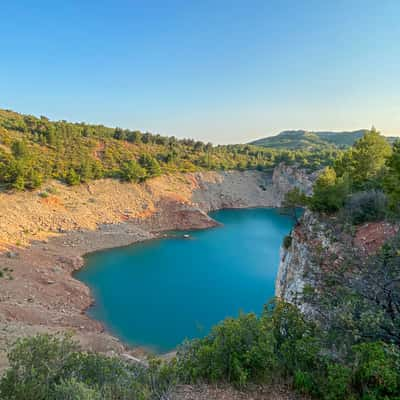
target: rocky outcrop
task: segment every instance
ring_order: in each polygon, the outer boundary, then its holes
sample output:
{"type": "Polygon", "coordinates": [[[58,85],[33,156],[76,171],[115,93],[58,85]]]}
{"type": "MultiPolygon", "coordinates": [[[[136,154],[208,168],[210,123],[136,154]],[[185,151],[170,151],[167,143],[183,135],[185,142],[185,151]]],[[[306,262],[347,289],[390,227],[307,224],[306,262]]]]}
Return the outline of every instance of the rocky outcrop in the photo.
{"type": "Polygon", "coordinates": [[[315,291],[323,290],[326,276],[340,266],[346,257],[358,257],[362,260],[377,252],[385,242],[397,234],[400,228],[398,224],[382,221],[367,223],[358,226],[354,226],[352,230],[346,231],[335,217],[330,218],[306,211],[298,224],[290,234],[290,239],[285,241],[287,248],[282,245],[280,263],[276,280],[275,291],[276,296],[288,302],[296,305],[303,311],[307,313],[312,312],[312,308],[304,297],[304,290],[308,287],[315,291]]]}
{"type": "Polygon", "coordinates": [[[309,306],[303,299],[303,291],[307,286],[315,288],[316,284],[316,276],[320,271],[322,255],[326,256],[327,252],[334,253],[337,249],[338,243],[334,243],[331,239],[332,235],[331,227],[324,223],[314,214],[307,210],[301,219],[300,223],[294,228],[290,234],[290,240],[287,240],[288,247],[281,246],[280,263],[276,280],[275,291],[276,296],[287,302],[297,305],[304,312],[310,311],[309,306]]]}
{"type": "Polygon", "coordinates": [[[306,195],[310,195],[312,192],[312,186],[319,173],[319,171],[311,173],[305,173],[305,171],[294,166],[290,166],[282,164],[274,169],[272,177],[272,185],[276,194],[278,195],[277,204],[280,206],[284,198],[284,194],[295,187],[301,189],[306,195]]]}

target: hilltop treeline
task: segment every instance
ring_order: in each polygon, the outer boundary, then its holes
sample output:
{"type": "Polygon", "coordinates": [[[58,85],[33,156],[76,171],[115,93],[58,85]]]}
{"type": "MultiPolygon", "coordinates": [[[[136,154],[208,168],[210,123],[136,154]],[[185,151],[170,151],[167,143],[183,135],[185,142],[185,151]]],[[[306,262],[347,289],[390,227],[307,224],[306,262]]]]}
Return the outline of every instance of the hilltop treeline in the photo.
{"type": "Polygon", "coordinates": [[[100,125],[62,121],[51,121],[45,117],[38,118],[0,109],[0,183],[7,187],[21,190],[38,188],[46,179],[54,178],[71,185],[87,182],[94,179],[108,177],[135,182],[139,182],[151,177],[170,172],[188,172],[206,170],[217,170],[250,169],[269,170],[281,162],[289,164],[296,163],[306,168],[317,169],[324,165],[329,165],[338,154],[337,150],[326,150],[315,152],[270,149],[249,145],[214,145],[190,139],[182,139],[120,128],[111,128],[100,125]]]}

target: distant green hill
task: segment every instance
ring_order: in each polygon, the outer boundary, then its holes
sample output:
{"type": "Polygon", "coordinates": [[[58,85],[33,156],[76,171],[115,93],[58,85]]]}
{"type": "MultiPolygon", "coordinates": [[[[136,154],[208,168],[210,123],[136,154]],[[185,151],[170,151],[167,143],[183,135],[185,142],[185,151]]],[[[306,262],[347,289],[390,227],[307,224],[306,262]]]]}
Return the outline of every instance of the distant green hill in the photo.
{"type": "MultiPolygon", "coordinates": [[[[279,149],[300,149],[309,150],[327,148],[346,148],[353,145],[354,142],[362,137],[368,130],[362,129],[362,130],[338,132],[325,131],[311,132],[302,130],[284,131],[277,135],[264,138],[253,141],[249,144],[279,149]]],[[[388,137],[389,142],[393,142],[396,138],[392,137],[388,137]]]]}

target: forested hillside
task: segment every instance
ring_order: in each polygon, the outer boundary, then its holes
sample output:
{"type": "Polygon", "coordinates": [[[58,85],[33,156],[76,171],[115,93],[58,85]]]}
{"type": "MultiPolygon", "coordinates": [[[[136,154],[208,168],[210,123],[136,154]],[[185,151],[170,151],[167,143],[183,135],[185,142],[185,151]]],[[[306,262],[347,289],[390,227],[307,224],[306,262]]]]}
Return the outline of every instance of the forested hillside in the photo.
{"type": "MultiPolygon", "coordinates": [[[[314,132],[302,130],[284,131],[275,136],[271,136],[256,140],[249,144],[277,149],[308,150],[323,150],[335,148],[345,149],[351,146],[369,130],[361,129],[363,130],[338,132],[328,131],[322,131],[314,132]]],[[[391,143],[395,142],[395,137],[387,137],[386,139],[391,143]]]]}
{"type": "Polygon", "coordinates": [[[178,171],[184,172],[200,170],[254,169],[269,170],[280,162],[295,163],[313,169],[317,169],[332,162],[338,151],[334,149],[324,149],[318,152],[311,152],[300,150],[294,151],[286,149],[270,149],[249,145],[214,145],[190,139],[180,139],[143,132],[83,123],[72,123],[64,121],[51,121],[45,117],[37,118],[33,116],[20,114],[6,110],[0,110],[0,183],[6,187],[20,190],[38,188],[46,179],[54,178],[72,185],[105,177],[110,177],[137,182],[153,176],[178,171]]]}

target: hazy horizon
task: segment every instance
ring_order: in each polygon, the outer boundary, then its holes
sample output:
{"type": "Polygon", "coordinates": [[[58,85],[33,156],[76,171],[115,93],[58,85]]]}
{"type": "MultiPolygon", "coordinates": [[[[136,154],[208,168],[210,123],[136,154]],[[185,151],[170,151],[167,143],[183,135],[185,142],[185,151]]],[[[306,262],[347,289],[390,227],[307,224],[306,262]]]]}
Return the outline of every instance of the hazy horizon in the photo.
{"type": "Polygon", "coordinates": [[[375,127],[387,136],[400,136],[400,25],[398,21],[400,2],[393,0],[383,2],[352,0],[329,3],[316,0],[295,1],[205,1],[201,2],[173,1],[71,1],[56,5],[51,1],[40,0],[34,3],[27,1],[8,2],[2,6],[2,62],[0,66],[1,107],[23,113],[46,116],[54,120],[82,121],[158,133],[181,138],[187,137],[217,144],[244,143],[286,130],[329,131],[350,131],[375,127]]]}

